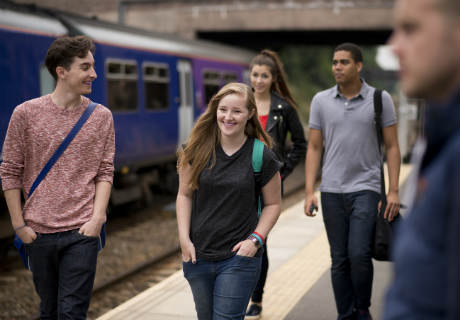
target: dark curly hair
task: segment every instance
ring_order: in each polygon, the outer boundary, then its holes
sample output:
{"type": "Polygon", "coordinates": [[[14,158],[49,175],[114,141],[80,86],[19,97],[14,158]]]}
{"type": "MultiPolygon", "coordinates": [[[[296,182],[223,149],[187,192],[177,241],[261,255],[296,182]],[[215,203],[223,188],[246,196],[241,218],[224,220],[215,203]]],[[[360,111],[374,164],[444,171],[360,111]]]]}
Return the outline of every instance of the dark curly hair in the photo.
{"type": "Polygon", "coordinates": [[[73,37],[65,36],[55,40],[50,46],[47,52],[45,60],[45,64],[50,73],[56,81],[57,80],[56,67],[61,66],[68,70],[73,62],[75,57],[83,58],[90,52],[94,54],[95,48],[93,41],[89,37],[85,36],[77,36],[73,37]]]}

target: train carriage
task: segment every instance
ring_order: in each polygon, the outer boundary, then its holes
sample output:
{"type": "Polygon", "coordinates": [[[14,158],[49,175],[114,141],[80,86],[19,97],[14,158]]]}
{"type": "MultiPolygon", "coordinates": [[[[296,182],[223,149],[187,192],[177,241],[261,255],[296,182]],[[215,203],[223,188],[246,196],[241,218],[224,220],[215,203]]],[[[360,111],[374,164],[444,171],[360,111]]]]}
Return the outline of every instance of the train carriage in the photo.
{"type": "Polygon", "coordinates": [[[22,102],[51,92],[54,88],[54,80],[43,64],[47,49],[55,38],[65,35],[84,34],[92,38],[96,45],[95,61],[98,78],[93,84],[93,90],[89,98],[110,108],[113,113],[116,138],[115,180],[111,203],[116,204],[142,199],[151,200],[150,185],[156,183],[174,189],[175,153],[178,145],[188,137],[194,121],[204,110],[211,96],[225,83],[235,81],[246,81],[248,65],[253,53],[245,50],[198,40],[187,40],[141,30],[30,5],[20,5],[4,0],[0,0],[0,86],[1,90],[0,111],[0,143],[3,144],[10,117],[15,107],[22,102]]]}

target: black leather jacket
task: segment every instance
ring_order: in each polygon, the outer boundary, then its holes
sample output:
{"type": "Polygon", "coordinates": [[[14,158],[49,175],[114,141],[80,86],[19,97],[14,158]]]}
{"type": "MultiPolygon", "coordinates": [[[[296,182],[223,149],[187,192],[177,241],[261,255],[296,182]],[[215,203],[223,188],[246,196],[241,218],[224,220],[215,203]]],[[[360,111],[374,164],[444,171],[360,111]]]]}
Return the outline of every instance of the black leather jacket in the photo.
{"type": "Polygon", "coordinates": [[[299,119],[296,109],[292,106],[275,92],[271,92],[271,104],[266,126],[266,132],[272,137],[274,144],[273,149],[281,162],[282,160],[283,166],[280,171],[283,180],[290,174],[295,167],[305,156],[307,144],[304,133],[303,127],[299,119]],[[286,136],[289,131],[291,135],[292,144],[286,145],[286,136]]]}

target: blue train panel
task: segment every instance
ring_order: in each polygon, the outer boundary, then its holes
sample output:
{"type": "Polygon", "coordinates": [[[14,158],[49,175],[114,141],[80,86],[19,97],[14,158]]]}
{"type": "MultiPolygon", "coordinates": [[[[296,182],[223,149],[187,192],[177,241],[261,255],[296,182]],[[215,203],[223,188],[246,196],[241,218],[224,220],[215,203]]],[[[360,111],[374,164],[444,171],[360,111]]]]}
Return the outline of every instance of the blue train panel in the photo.
{"type": "MultiPolygon", "coordinates": [[[[184,140],[190,132],[194,121],[204,110],[210,98],[223,84],[233,81],[242,81],[249,57],[248,52],[204,42],[197,42],[159,35],[89,19],[72,17],[69,21],[93,38],[96,44],[95,67],[98,77],[93,84],[93,90],[89,98],[108,107],[113,113],[116,138],[116,169],[127,166],[135,170],[174,161],[177,143],[184,140]]],[[[53,91],[54,81],[43,64],[49,46],[55,38],[66,32],[65,28],[53,17],[27,11],[31,8],[24,7],[24,13],[0,11],[1,20],[0,25],[0,85],[2,97],[0,104],[0,143],[3,143],[10,118],[15,106],[25,101],[53,91]],[[12,20],[8,18],[16,15],[20,18],[12,20]],[[36,19],[41,19],[39,24],[36,19]]]]}
{"type": "MultiPolygon", "coordinates": [[[[117,167],[124,165],[139,167],[146,164],[158,163],[167,158],[174,157],[178,138],[178,119],[177,114],[179,90],[178,85],[178,75],[176,69],[177,57],[133,49],[97,44],[95,58],[98,78],[93,84],[93,91],[89,98],[110,108],[108,102],[106,68],[107,62],[111,59],[117,59],[135,61],[138,67],[137,94],[137,104],[132,111],[113,111],[116,136],[116,163],[117,167]],[[145,88],[143,84],[142,64],[147,63],[159,63],[167,65],[169,69],[168,98],[169,106],[159,111],[145,110],[145,88]]],[[[0,104],[0,142],[4,141],[9,121],[15,106],[25,101],[41,95],[40,68],[44,68],[43,63],[48,47],[55,38],[51,37],[6,30],[0,30],[0,82],[2,97],[0,104]]]]}
{"type": "Polygon", "coordinates": [[[103,101],[105,105],[112,109],[115,124],[116,144],[117,151],[116,158],[116,166],[138,166],[157,163],[166,158],[174,157],[178,138],[178,119],[177,114],[179,90],[178,85],[178,77],[176,69],[177,57],[128,48],[110,46],[98,43],[96,50],[95,58],[98,77],[94,84],[91,96],[97,101],[103,101]],[[125,110],[116,110],[109,104],[107,64],[112,61],[123,63],[127,62],[136,66],[138,76],[136,97],[130,101],[131,105],[125,110]],[[143,68],[144,64],[159,64],[167,66],[169,71],[168,96],[168,107],[157,110],[147,110],[146,104],[143,68]]]}
{"type": "Polygon", "coordinates": [[[25,34],[24,33],[0,29],[0,86],[1,90],[0,109],[0,143],[3,143],[11,114],[17,105],[27,100],[40,96],[40,65],[42,64],[48,48],[54,38],[45,36],[25,34]]]}

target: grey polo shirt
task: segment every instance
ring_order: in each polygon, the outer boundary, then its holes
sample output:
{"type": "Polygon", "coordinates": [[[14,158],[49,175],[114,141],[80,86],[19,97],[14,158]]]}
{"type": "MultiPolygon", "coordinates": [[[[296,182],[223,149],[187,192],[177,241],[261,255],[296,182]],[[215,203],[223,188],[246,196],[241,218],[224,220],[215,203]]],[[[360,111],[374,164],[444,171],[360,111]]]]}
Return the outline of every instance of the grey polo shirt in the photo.
{"type": "MultiPolygon", "coordinates": [[[[370,190],[380,193],[380,158],[374,119],[374,111],[373,96],[375,89],[362,81],[362,87],[358,95],[348,100],[338,91],[337,85],[327,90],[317,93],[312,100],[310,113],[309,128],[321,130],[325,148],[322,171],[322,180],[320,188],[321,192],[347,193],[365,190],[370,190]]],[[[383,104],[382,119],[383,128],[396,124],[396,116],[393,102],[388,92],[384,91],[382,95],[383,104]]]]}

